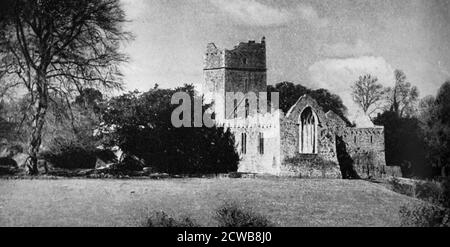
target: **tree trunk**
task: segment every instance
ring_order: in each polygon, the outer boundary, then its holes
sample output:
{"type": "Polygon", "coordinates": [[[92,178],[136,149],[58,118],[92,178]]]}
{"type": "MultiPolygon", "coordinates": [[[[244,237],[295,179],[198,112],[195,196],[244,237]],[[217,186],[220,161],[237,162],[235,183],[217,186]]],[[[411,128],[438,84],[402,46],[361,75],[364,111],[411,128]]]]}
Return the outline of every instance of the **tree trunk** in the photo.
{"type": "Polygon", "coordinates": [[[30,163],[29,172],[32,176],[38,174],[38,155],[42,139],[42,131],[44,126],[45,120],[45,116],[47,111],[48,105],[48,88],[45,77],[42,73],[38,73],[37,84],[37,89],[38,95],[36,112],[34,117],[32,133],[31,137],[29,153],[30,157],[30,163]]]}

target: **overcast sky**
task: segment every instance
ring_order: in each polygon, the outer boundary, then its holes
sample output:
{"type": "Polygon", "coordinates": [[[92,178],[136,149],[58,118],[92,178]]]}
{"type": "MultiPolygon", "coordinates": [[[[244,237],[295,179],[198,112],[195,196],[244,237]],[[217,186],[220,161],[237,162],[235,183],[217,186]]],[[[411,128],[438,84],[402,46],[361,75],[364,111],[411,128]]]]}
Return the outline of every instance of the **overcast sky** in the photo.
{"type": "Polygon", "coordinates": [[[131,57],[130,63],[124,66],[125,80],[127,89],[149,90],[156,82],[162,87],[173,87],[188,83],[201,83],[203,79],[202,69],[204,53],[207,43],[212,42],[223,48],[230,48],[242,41],[255,40],[259,42],[262,36],[266,37],[268,76],[268,84],[274,84],[281,81],[290,81],[314,88],[326,88],[342,97],[345,104],[351,108],[350,86],[361,74],[370,73],[378,77],[381,83],[387,86],[394,84],[393,69],[402,69],[411,83],[418,86],[422,96],[435,93],[440,85],[450,77],[450,0],[444,0],[391,0],[321,0],[291,0],[279,1],[259,0],[122,0],[130,22],[127,28],[135,34],[136,39],[127,46],[126,51],[131,57]]]}

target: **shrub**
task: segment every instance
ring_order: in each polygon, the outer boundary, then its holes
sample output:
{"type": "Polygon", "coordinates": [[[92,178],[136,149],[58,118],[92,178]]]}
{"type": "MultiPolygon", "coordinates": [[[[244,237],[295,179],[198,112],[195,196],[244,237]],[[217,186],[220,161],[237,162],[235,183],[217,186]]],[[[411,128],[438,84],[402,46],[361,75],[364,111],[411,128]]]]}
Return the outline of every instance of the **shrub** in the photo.
{"type": "Polygon", "coordinates": [[[426,181],[424,182],[417,182],[415,185],[415,194],[418,199],[424,200],[437,205],[441,204],[443,192],[439,183],[432,181],[426,181]]]}
{"type": "Polygon", "coordinates": [[[218,227],[267,227],[272,225],[269,220],[262,216],[247,209],[241,207],[235,203],[227,203],[216,210],[215,218],[218,222],[218,227]]]}
{"type": "Polygon", "coordinates": [[[413,185],[412,185],[401,183],[399,179],[395,177],[393,179],[389,181],[393,191],[398,193],[413,197],[414,197],[415,194],[415,190],[413,185]]]}
{"type": "Polygon", "coordinates": [[[23,145],[19,143],[0,143],[0,157],[8,157],[10,158],[20,153],[23,153],[24,149],[23,145]]]}
{"type": "Polygon", "coordinates": [[[414,227],[446,227],[450,226],[449,217],[450,213],[448,209],[444,209],[440,207],[432,205],[420,204],[418,205],[407,205],[401,206],[399,211],[401,223],[401,226],[414,227]]]}
{"type": "Polygon", "coordinates": [[[19,170],[16,161],[11,158],[5,157],[0,157],[0,175],[11,175],[15,174],[20,171],[19,170]]]}
{"type": "Polygon", "coordinates": [[[147,221],[145,225],[147,227],[199,227],[199,226],[195,221],[188,217],[182,217],[184,218],[178,220],[168,216],[164,211],[160,211],[162,212],[154,212],[151,216],[147,221]]]}
{"type": "Polygon", "coordinates": [[[11,158],[7,157],[0,157],[0,166],[7,167],[18,167],[17,162],[11,158]]]}
{"type": "Polygon", "coordinates": [[[441,182],[442,191],[441,202],[442,206],[446,208],[450,208],[450,178],[448,177],[441,182]]]}
{"type": "Polygon", "coordinates": [[[48,161],[56,167],[68,169],[76,169],[78,168],[91,169],[95,168],[96,160],[96,150],[95,146],[89,143],[78,140],[70,140],[59,138],[55,138],[51,143],[49,149],[41,154],[44,159],[48,161]]]}
{"type": "Polygon", "coordinates": [[[21,170],[15,167],[8,167],[0,166],[0,176],[7,175],[14,175],[19,173],[20,171],[21,170]]]}

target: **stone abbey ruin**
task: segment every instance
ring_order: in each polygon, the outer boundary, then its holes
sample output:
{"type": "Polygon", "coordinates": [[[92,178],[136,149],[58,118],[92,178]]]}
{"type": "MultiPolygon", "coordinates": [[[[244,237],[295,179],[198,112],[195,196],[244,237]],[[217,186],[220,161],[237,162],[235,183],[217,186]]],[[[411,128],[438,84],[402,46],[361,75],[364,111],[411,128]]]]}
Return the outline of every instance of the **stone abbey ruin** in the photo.
{"type": "Polygon", "coordinates": [[[226,95],[228,92],[248,94],[253,93],[259,97],[259,93],[267,91],[267,78],[265,38],[259,43],[254,41],[242,42],[231,50],[225,49],[220,49],[213,43],[208,44],[204,60],[204,79],[202,90],[206,100],[214,102],[214,108],[216,125],[229,128],[235,137],[237,148],[241,158],[238,171],[242,172],[271,174],[281,176],[291,176],[315,178],[350,178],[359,177],[366,178],[370,177],[374,178],[395,175],[399,175],[400,168],[385,165],[384,127],[371,124],[353,127],[332,111],[324,112],[315,100],[308,95],[302,95],[286,114],[277,109],[264,112],[257,110],[251,114],[247,108],[248,101],[246,97],[235,99],[231,105],[226,95]],[[244,115],[237,111],[245,111],[244,115]]]}

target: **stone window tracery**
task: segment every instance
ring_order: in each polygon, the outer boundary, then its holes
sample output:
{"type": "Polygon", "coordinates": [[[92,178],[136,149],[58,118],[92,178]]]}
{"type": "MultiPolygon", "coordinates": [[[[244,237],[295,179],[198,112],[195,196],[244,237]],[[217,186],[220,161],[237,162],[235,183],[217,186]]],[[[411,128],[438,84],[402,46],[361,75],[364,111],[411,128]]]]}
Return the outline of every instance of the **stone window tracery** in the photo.
{"type": "Polygon", "coordinates": [[[299,152],[307,154],[317,154],[317,130],[318,120],[316,114],[312,111],[311,107],[307,107],[301,112],[299,119],[299,152]]]}

